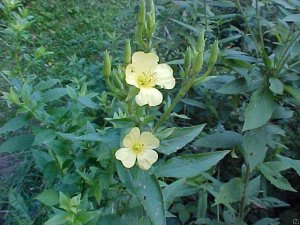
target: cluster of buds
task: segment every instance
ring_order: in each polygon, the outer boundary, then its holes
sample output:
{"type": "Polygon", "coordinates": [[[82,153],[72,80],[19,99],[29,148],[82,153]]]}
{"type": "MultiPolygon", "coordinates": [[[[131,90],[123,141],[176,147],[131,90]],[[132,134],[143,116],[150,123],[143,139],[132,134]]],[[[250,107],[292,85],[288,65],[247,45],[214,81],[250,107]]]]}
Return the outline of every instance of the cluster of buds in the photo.
{"type": "MultiPolygon", "coordinates": [[[[125,74],[124,69],[120,65],[116,68],[112,69],[111,57],[110,56],[108,51],[105,51],[104,55],[103,66],[103,73],[105,81],[107,85],[110,90],[114,95],[116,97],[119,99],[124,99],[127,94],[126,94],[125,79],[125,74]]],[[[123,61],[125,66],[131,62],[131,44],[129,39],[127,39],[125,44],[123,61]]]]}
{"type": "Polygon", "coordinates": [[[146,10],[146,5],[145,0],[141,0],[140,5],[138,16],[138,22],[136,35],[137,43],[141,48],[148,52],[151,50],[151,38],[154,32],[156,24],[155,17],[155,8],[153,0],[149,0],[150,4],[149,8],[150,8],[148,12],[146,10]]]}
{"type": "MultiPolygon", "coordinates": [[[[192,75],[192,76],[196,77],[198,75],[202,68],[204,60],[205,42],[205,32],[206,31],[202,30],[199,36],[194,48],[188,47],[185,53],[184,60],[184,70],[181,71],[181,76],[183,79],[187,78],[192,75]]],[[[203,81],[211,72],[217,60],[218,54],[219,54],[218,41],[216,41],[212,44],[211,49],[211,51],[209,59],[207,63],[207,71],[200,77],[195,80],[195,84],[199,84],[199,82],[203,81]]]]}

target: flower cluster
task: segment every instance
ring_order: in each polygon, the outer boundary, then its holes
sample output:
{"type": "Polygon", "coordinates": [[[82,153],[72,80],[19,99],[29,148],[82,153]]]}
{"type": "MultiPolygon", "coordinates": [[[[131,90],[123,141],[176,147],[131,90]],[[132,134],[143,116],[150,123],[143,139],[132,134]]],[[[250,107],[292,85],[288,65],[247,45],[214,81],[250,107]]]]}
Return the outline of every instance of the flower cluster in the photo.
{"type": "MultiPolygon", "coordinates": [[[[141,52],[135,52],[132,56],[132,60],[131,64],[127,65],[125,75],[126,73],[126,82],[130,85],[132,85],[139,89],[139,94],[135,97],[136,103],[140,106],[148,105],[151,106],[156,106],[162,103],[163,97],[162,93],[155,86],[166,89],[171,89],[175,87],[175,79],[173,76],[173,70],[168,64],[158,64],[160,58],[154,53],[146,53],[139,51],[141,52]]],[[[159,141],[151,132],[140,132],[139,128],[135,127],[127,134],[123,140],[124,147],[119,149],[115,154],[116,158],[121,161],[124,167],[129,168],[133,167],[137,161],[139,167],[144,170],[148,170],[152,164],[156,162],[158,158],[158,153],[152,149],[159,148],[159,141]]]]}

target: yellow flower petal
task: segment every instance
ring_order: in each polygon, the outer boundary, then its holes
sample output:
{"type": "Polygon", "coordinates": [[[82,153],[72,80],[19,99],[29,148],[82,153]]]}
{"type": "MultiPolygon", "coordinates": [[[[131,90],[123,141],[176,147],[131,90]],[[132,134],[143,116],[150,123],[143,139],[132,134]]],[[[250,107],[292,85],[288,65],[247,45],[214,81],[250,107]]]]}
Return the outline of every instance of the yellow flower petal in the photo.
{"type": "Polygon", "coordinates": [[[157,161],[158,157],[158,155],[156,151],[152,150],[145,150],[137,156],[137,160],[138,164],[139,167],[144,170],[148,170],[151,166],[151,165],[157,161]]]}
{"type": "Polygon", "coordinates": [[[156,106],[162,103],[163,97],[163,96],[161,93],[161,92],[154,88],[141,88],[139,93],[138,94],[135,98],[136,101],[139,106],[142,106],[147,104],[150,106],[156,106]]]}
{"type": "Polygon", "coordinates": [[[156,66],[159,60],[159,57],[154,53],[146,53],[139,51],[140,52],[135,52],[132,57],[132,63],[135,67],[138,72],[146,72],[148,73],[151,69],[152,68],[156,66]]]}
{"type": "Polygon", "coordinates": [[[115,157],[122,162],[123,166],[127,168],[129,168],[133,167],[136,161],[136,155],[131,149],[127,148],[121,148],[115,153],[115,157]]]}
{"type": "Polygon", "coordinates": [[[123,145],[127,148],[131,148],[140,138],[140,131],[138,127],[135,127],[131,129],[130,133],[125,136],[123,140],[123,145]]]}
{"type": "Polygon", "coordinates": [[[133,64],[129,64],[126,68],[125,74],[126,76],[126,82],[131,85],[133,85],[137,87],[138,87],[138,84],[136,80],[136,75],[137,77],[136,73],[135,68],[133,64]]]}
{"type": "Polygon", "coordinates": [[[159,139],[158,139],[150,132],[143,132],[140,137],[139,143],[144,144],[144,148],[147,150],[148,149],[154,149],[158,147],[159,147],[160,141],[159,143],[159,139]]]}
{"type": "Polygon", "coordinates": [[[165,64],[160,64],[155,68],[154,73],[155,83],[163,88],[167,89],[171,89],[175,87],[175,80],[173,76],[173,71],[171,67],[169,65],[165,64]]]}

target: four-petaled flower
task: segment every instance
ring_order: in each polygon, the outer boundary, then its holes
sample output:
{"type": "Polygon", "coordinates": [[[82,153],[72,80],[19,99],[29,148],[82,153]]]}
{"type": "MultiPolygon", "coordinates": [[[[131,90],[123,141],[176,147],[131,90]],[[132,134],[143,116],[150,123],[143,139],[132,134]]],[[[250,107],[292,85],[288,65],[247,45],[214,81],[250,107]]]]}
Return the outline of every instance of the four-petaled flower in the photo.
{"type": "Polygon", "coordinates": [[[165,64],[158,64],[159,57],[154,53],[135,52],[132,56],[132,64],[129,64],[126,68],[126,82],[140,89],[139,93],[135,98],[137,105],[142,106],[147,104],[150,106],[156,106],[162,103],[163,97],[161,92],[155,88],[155,84],[161,87],[161,88],[170,89],[174,88],[175,84],[175,80],[173,76],[173,70],[169,65],[165,64]]]}
{"type": "Polygon", "coordinates": [[[130,133],[126,135],[123,141],[124,148],[120,148],[115,154],[116,158],[121,161],[125,168],[129,168],[133,167],[137,159],[138,166],[142,169],[147,170],[150,168],[152,164],[156,162],[158,158],[157,152],[153,150],[159,146],[159,140],[150,132],[142,132],[141,134],[139,128],[135,127],[130,131],[130,133]]]}

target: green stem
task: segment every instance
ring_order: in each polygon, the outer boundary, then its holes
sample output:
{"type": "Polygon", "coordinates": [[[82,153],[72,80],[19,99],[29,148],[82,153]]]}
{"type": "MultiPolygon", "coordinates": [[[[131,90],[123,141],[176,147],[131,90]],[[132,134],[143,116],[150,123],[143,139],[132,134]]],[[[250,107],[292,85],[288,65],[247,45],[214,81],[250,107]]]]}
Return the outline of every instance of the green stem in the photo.
{"type": "Polygon", "coordinates": [[[160,118],[156,125],[155,124],[154,131],[158,131],[156,130],[161,127],[161,126],[168,118],[173,109],[175,108],[177,104],[185,95],[192,86],[194,84],[195,76],[195,75],[185,84],[183,84],[179,91],[177,95],[171,104],[166,110],[160,118]]]}
{"type": "Polygon", "coordinates": [[[121,100],[122,98],[121,94],[116,91],[115,88],[116,87],[113,87],[108,77],[105,77],[105,81],[108,86],[108,87],[113,94],[119,99],[121,100]]]}

